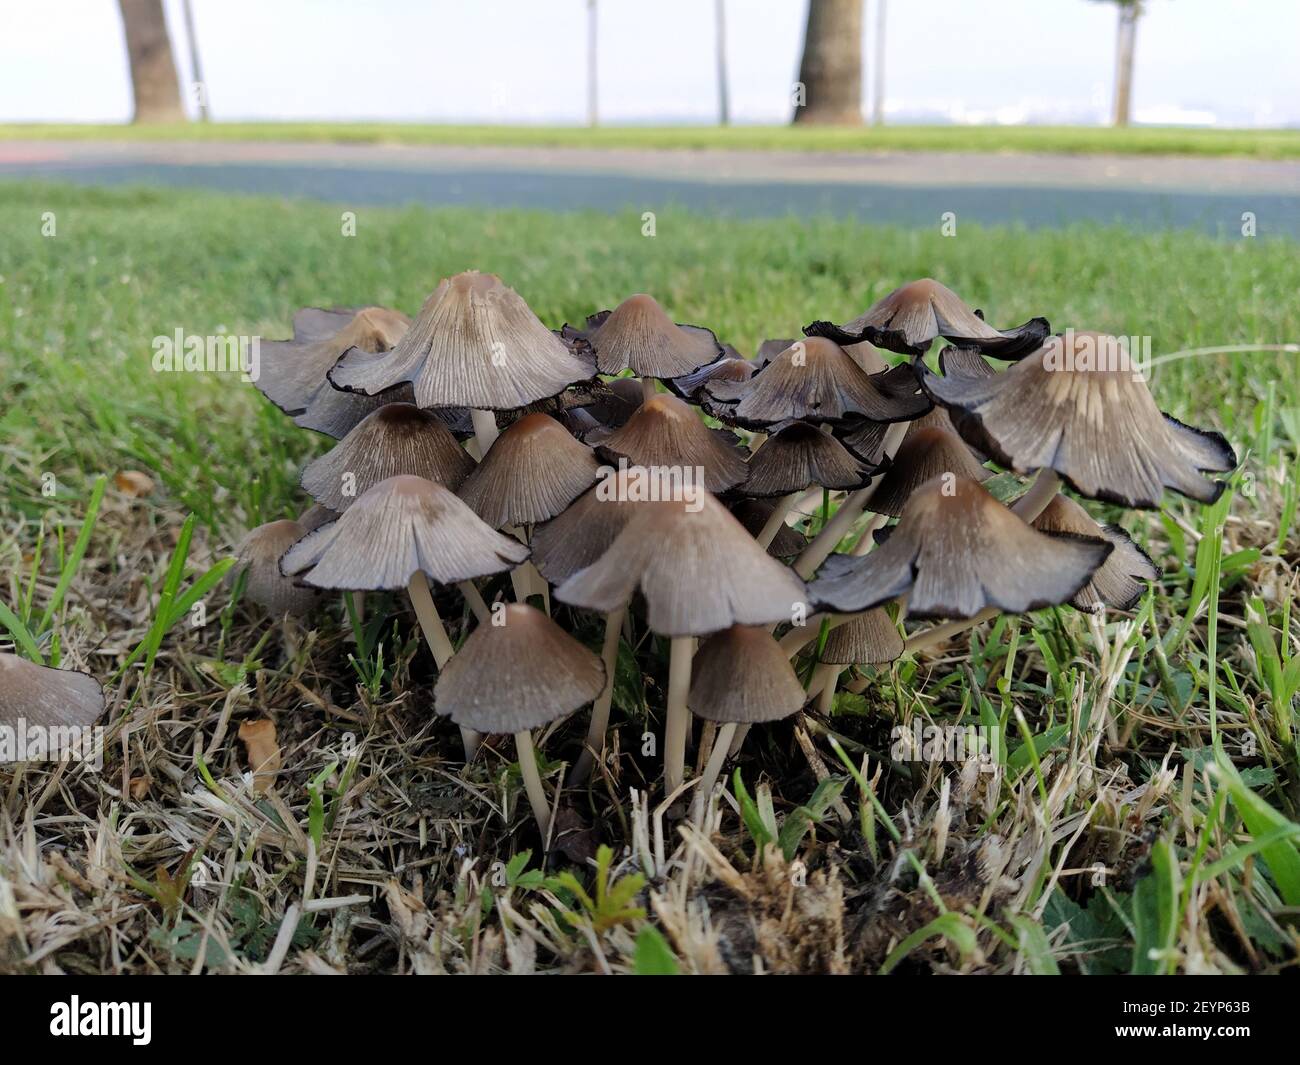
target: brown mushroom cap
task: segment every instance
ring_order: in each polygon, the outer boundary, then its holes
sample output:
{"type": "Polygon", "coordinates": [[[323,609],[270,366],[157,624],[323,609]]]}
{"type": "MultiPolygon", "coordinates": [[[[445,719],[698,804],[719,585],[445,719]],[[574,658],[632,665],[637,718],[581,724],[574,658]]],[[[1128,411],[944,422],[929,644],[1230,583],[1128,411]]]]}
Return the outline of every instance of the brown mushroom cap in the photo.
{"type": "Polygon", "coordinates": [[[514,423],[494,442],[486,455],[461,486],[460,497],[488,524],[496,528],[508,525],[526,525],[548,520],[560,513],[597,480],[599,463],[592,449],[575,439],[554,419],[544,414],[530,414],[514,423]]]}
{"type": "Polygon", "coordinates": [[[804,490],[814,485],[830,489],[857,489],[870,480],[874,471],[860,463],[842,444],[826,431],[804,422],[794,422],[769,437],[749,459],[749,476],[741,490],[747,495],[757,497],[774,497],[804,490]]]}
{"type": "Polygon", "coordinates": [[[897,626],[882,606],[859,614],[851,621],[831,629],[820,657],[821,662],[840,665],[884,664],[898,659],[904,651],[904,641],[897,626]]]}
{"type": "Polygon", "coordinates": [[[348,509],[355,500],[372,486],[392,476],[408,474],[425,478],[455,490],[476,467],[474,462],[436,415],[405,402],[385,405],[366,417],[335,447],[306,466],[301,477],[302,488],[322,505],[340,513],[348,509]]]}
{"type": "Polygon", "coordinates": [[[965,347],[948,346],[941,351],[939,357],[940,372],[946,377],[964,376],[979,379],[993,376],[996,372],[977,349],[965,347]]]}
{"type": "Polygon", "coordinates": [[[923,484],[945,473],[981,482],[993,475],[973,458],[967,445],[957,435],[938,428],[908,430],[893,459],[872,496],[869,506],[875,513],[897,517],[911,494],[923,484]]]}
{"type": "Polygon", "coordinates": [[[713,380],[745,383],[750,379],[757,368],[755,363],[738,355],[727,355],[689,374],[669,379],[665,382],[673,392],[682,399],[693,400],[706,383],[713,380]]]}
{"type": "Polygon", "coordinates": [[[687,704],[692,713],[704,719],[720,723],[754,724],[775,721],[793,714],[803,705],[806,695],[791,666],[789,657],[765,628],[735,625],[712,636],[702,644],[694,657],[687,704]]]}
{"type": "Polygon", "coordinates": [[[374,356],[355,350],[347,352],[328,374],[334,387],[373,396],[403,382],[413,383],[415,402],[421,407],[463,407],[494,410],[515,409],[558,394],[570,385],[594,377],[594,368],[575,356],[566,345],[540,322],[520,296],[494,276],[471,271],[443,280],[427,299],[414,323],[393,349],[374,356]]]}
{"type": "Polygon", "coordinates": [[[86,673],[46,667],[8,653],[0,653],[0,725],[16,729],[20,724],[44,728],[69,727],[89,728],[104,711],[105,703],[102,687],[98,680],[86,673]]]}
{"type": "Polygon", "coordinates": [[[723,404],[735,403],[730,419],[742,425],[767,426],[793,419],[837,422],[854,414],[885,422],[908,420],[930,408],[930,401],[913,386],[910,396],[897,389],[898,376],[891,371],[877,376],[868,375],[838,344],[824,338],[812,337],[794,343],[745,383],[713,381],[704,385],[704,393],[723,404]]]}
{"type": "MultiPolygon", "coordinates": [[[[730,506],[730,510],[748,532],[755,537],[764,529],[776,505],[772,500],[754,499],[740,499],[730,506]]],[[[788,525],[782,524],[767,549],[768,553],[777,558],[790,558],[799,554],[807,545],[805,537],[788,525]]]]}
{"type": "Polygon", "coordinates": [[[904,285],[885,296],[857,318],[838,326],[828,322],[815,322],[805,328],[806,335],[828,337],[843,345],[865,340],[892,351],[910,355],[924,354],[936,337],[941,336],[963,345],[974,347],[1001,358],[1014,358],[1037,347],[1047,335],[1050,327],[1046,319],[1034,318],[1013,330],[999,331],[987,325],[978,311],[973,310],[948,288],[933,279],[925,278],[904,285]]]}
{"type": "Polygon", "coordinates": [[[313,531],[323,525],[335,520],[339,517],[339,513],[314,502],[308,509],[298,516],[297,523],[303,528],[304,533],[313,531]]]}
{"type": "Polygon", "coordinates": [[[608,470],[598,483],[579,496],[568,508],[554,518],[535,527],[531,543],[533,563],[550,584],[557,584],[595,562],[609,547],[627,522],[638,503],[633,483],[648,478],[648,471],[638,467],[628,467],[620,470],[608,470]]]}
{"type": "Polygon", "coordinates": [[[600,659],[541,612],[527,604],[507,604],[493,620],[479,625],[440,673],[434,690],[435,712],[451,718],[456,724],[489,734],[516,733],[536,729],[567,714],[594,700],[604,687],[605,673],[600,659]]]}
{"type": "Polygon", "coordinates": [[[1070,602],[1077,608],[1090,613],[1105,605],[1120,610],[1131,610],[1142,597],[1149,582],[1160,578],[1161,570],[1121,527],[1114,525],[1098,525],[1082,506],[1068,497],[1058,494],[1032,524],[1035,528],[1048,533],[1058,532],[1103,538],[1114,546],[1112,553],[1070,602]]]}
{"type": "Polygon", "coordinates": [[[639,588],[646,601],[648,626],[659,635],[682,637],[714,633],[735,624],[761,625],[789,619],[805,597],[803,584],[791,570],[768,555],[719,501],[706,493],[688,493],[686,497],[638,506],[610,547],[595,563],[566,580],[554,593],[561,602],[606,614],[625,603],[639,588]]]}
{"type": "Polygon", "coordinates": [[[278,616],[284,614],[305,615],[315,607],[319,597],[316,590],[302,587],[281,572],[280,560],[291,547],[310,531],[298,521],[280,520],[263,524],[249,531],[236,548],[237,564],[231,577],[247,572],[244,597],[278,616]]]}
{"type": "Polygon", "coordinates": [[[1236,455],[1221,434],[1191,428],[1159,411],[1139,371],[1118,363],[1119,340],[1092,332],[1053,337],[1038,350],[1002,372],[980,380],[969,376],[940,377],[918,364],[924,386],[937,401],[945,405],[963,438],[1003,466],[1022,473],[1047,467],[1056,471],[1081,495],[1134,507],[1158,507],[1164,488],[1169,488],[1206,503],[1218,498],[1224,483],[1206,479],[1201,471],[1225,472],[1236,465],[1236,455]]]}
{"type": "Polygon", "coordinates": [[[420,477],[401,475],[380,482],[361,495],[338,520],[307,535],[282,557],[281,571],[315,587],[344,590],[404,589],[415,572],[423,572],[432,580],[445,585],[509,570],[529,557],[527,547],[489,527],[448,489],[420,477]]]}
{"type": "Polygon", "coordinates": [[[844,614],[863,611],[906,593],[908,614],[917,617],[969,618],[990,607],[1013,614],[1067,601],[1076,594],[1113,550],[1104,540],[1038,532],[971,479],[939,477],[915,491],[904,507],[900,521],[885,542],[864,556],[831,555],[808,591],[817,603],[844,614]]]}
{"type": "Polygon", "coordinates": [[[652,296],[637,293],[625,300],[612,311],[589,318],[583,338],[595,355],[600,373],[616,374],[629,369],[639,377],[675,378],[691,373],[724,356],[723,349],[712,331],[702,327],[675,324],[652,296]]]}
{"type": "Polygon", "coordinates": [[[744,482],[749,472],[735,438],[728,432],[709,429],[690,405],[672,395],[660,394],[642,404],[623,426],[604,434],[594,433],[588,438],[604,452],[624,458],[636,466],[694,470],[703,468],[704,486],[709,492],[722,492],[744,482]]]}

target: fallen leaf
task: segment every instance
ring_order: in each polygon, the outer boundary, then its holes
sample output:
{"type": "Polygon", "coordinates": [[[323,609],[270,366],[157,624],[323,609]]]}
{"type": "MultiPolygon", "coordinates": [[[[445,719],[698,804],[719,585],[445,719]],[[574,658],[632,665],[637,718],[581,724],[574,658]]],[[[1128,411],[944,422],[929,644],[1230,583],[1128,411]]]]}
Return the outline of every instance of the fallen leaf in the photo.
{"type": "Polygon", "coordinates": [[[149,777],[145,776],[135,776],[130,779],[129,784],[129,793],[131,798],[136,801],[141,801],[146,797],[149,791],[151,782],[149,777]]]}
{"type": "Polygon", "coordinates": [[[238,731],[238,738],[245,744],[248,762],[253,772],[253,790],[256,795],[263,795],[273,784],[281,765],[281,751],[277,741],[274,723],[267,718],[242,722],[238,731]]]}
{"type": "Polygon", "coordinates": [[[155,485],[153,479],[145,473],[134,470],[127,470],[117,473],[114,477],[114,484],[121,493],[132,498],[139,498],[153,493],[155,485]]]}

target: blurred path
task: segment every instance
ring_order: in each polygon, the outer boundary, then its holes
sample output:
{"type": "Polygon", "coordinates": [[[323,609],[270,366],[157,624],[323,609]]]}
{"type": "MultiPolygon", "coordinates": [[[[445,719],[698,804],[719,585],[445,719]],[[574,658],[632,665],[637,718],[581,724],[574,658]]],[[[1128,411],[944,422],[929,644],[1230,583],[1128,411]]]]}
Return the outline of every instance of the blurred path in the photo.
{"type": "Polygon", "coordinates": [[[936,226],[949,210],[963,223],[1059,226],[1079,221],[1115,222],[1145,228],[1177,227],[1237,236],[1244,211],[1255,214],[1258,234],[1300,237],[1300,161],[1135,156],[909,153],[844,154],[791,152],[655,151],[485,147],[246,143],[30,142],[0,142],[0,177],[66,180],[96,185],[157,184],[332,201],[347,205],[411,203],[566,210],[659,211],[676,206],[706,213],[742,217],[830,215],[911,226],[936,226]]]}

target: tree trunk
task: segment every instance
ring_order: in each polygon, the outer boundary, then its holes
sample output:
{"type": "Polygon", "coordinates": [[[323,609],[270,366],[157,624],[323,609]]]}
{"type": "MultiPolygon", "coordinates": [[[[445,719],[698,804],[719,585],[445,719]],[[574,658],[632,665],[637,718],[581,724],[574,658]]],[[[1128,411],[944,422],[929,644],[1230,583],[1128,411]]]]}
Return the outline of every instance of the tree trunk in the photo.
{"type": "Polygon", "coordinates": [[[1141,7],[1135,3],[1120,3],[1118,15],[1115,93],[1113,123],[1116,127],[1127,127],[1130,121],[1136,29],[1141,7]]]}
{"type": "Polygon", "coordinates": [[[794,118],[795,124],[861,125],[863,0],[810,0],[794,118]]]}
{"type": "Polygon", "coordinates": [[[884,125],[885,81],[886,0],[876,0],[877,13],[874,58],[874,84],[872,117],[873,125],[880,126],[884,125]]]}
{"type": "Polygon", "coordinates": [[[133,89],[134,105],[133,123],[177,122],[186,120],[161,0],[119,0],[125,33],[133,89]]]}

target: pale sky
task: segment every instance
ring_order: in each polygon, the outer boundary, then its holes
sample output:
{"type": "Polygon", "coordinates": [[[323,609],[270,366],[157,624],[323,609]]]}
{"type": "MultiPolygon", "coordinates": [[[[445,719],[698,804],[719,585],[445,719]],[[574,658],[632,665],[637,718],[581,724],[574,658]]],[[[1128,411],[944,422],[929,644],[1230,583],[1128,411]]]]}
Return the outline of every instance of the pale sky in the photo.
{"type": "MultiPolygon", "coordinates": [[[[586,109],[586,0],[192,0],[212,113],[217,120],[313,119],[533,123],[581,123],[586,109]]],[[[897,120],[1098,123],[1108,116],[1116,19],[1114,5],[1087,0],[888,0],[886,111],[897,120]]],[[[1250,126],[1300,125],[1300,0],[1151,0],[1138,32],[1134,104],[1137,121],[1250,126]]],[[[0,47],[0,121],[120,122],[130,116],[129,79],[116,0],[46,0],[5,5],[0,47]]],[[[717,117],[713,0],[598,0],[600,116],[605,123],[708,122],[717,117]]],[[[801,46],[806,0],[725,0],[733,121],[785,122],[801,46]]],[[[164,0],[182,81],[192,80],[180,0],[164,0]]],[[[867,0],[866,57],[871,61],[877,0],[867,0]]]]}

